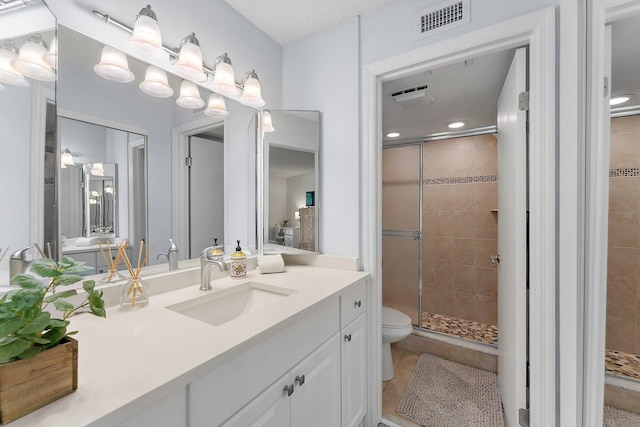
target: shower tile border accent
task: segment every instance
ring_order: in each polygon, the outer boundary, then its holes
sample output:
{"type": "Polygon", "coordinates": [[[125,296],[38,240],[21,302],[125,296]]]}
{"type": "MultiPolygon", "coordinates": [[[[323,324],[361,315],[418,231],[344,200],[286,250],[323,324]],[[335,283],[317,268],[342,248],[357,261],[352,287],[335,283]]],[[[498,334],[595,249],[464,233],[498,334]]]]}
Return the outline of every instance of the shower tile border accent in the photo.
{"type": "Polygon", "coordinates": [[[633,354],[607,349],[605,353],[605,371],[611,374],[625,377],[640,381],[640,355],[633,354]]]}
{"type": "Polygon", "coordinates": [[[432,331],[441,333],[474,341],[493,346],[497,346],[498,340],[498,330],[497,326],[449,316],[435,313],[422,312],[422,327],[432,331]]]}
{"type": "MultiPolygon", "coordinates": [[[[487,175],[485,176],[470,176],[446,178],[426,178],[422,180],[423,185],[459,184],[474,183],[481,183],[498,182],[498,175],[487,175]]],[[[383,181],[383,186],[395,186],[414,185],[418,185],[420,181],[417,179],[407,179],[405,180],[399,180],[383,181]]],[[[640,176],[640,169],[638,169],[638,175],[633,176],[640,176]]]]}
{"type": "Polygon", "coordinates": [[[617,169],[610,169],[609,172],[609,177],[639,177],[640,175],[640,168],[619,168],[617,169]]]}

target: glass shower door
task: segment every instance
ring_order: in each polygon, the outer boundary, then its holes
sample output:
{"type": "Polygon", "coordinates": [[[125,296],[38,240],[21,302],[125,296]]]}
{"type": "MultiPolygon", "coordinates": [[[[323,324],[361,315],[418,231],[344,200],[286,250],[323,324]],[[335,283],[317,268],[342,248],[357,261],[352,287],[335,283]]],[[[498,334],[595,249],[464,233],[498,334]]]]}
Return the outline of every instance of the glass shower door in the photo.
{"type": "Polygon", "coordinates": [[[421,262],[422,257],[421,232],[421,223],[422,175],[421,170],[422,146],[418,144],[405,146],[384,148],[382,152],[382,295],[383,305],[400,310],[411,318],[413,324],[420,325],[422,285],[421,262]]]}

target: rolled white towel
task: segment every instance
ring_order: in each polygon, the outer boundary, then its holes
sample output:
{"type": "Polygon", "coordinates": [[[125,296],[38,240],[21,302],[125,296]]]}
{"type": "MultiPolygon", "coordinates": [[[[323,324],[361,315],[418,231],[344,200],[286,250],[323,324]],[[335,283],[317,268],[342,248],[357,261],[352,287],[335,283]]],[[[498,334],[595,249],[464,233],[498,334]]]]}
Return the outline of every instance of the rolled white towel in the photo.
{"type": "Polygon", "coordinates": [[[87,246],[94,245],[95,243],[95,238],[91,237],[80,237],[75,240],[75,246],[87,246]]]}
{"type": "Polygon", "coordinates": [[[262,274],[268,274],[273,273],[284,272],[285,268],[285,264],[283,258],[279,253],[275,255],[262,255],[258,256],[257,261],[257,266],[256,270],[262,274]]]}

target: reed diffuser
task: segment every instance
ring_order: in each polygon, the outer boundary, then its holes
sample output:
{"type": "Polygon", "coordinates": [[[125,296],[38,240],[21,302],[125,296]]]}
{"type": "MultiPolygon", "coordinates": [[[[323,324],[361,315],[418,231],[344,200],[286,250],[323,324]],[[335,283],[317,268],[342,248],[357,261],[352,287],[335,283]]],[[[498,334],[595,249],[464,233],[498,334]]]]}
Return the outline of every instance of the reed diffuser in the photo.
{"type": "Polygon", "coordinates": [[[125,245],[119,245],[118,249],[121,259],[129,271],[131,278],[125,284],[122,289],[122,294],[120,306],[122,310],[130,310],[143,307],[149,304],[148,284],[139,277],[142,268],[146,263],[155,243],[150,246],[143,260],[142,257],[144,244],[141,240],[139,250],[137,268],[134,269],[127,254],[125,245]]]}
{"type": "MultiPolygon", "coordinates": [[[[119,249],[114,259],[110,244],[106,243],[107,251],[104,250],[101,243],[97,242],[106,265],[109,271],[100,281],[102,283],[114,283],[125,279],[126,278],[116,271],[121,260],[121,253],[119,249]]],[[[128,245],[128,239],[123,244],[125,251],[128,245]]]]}

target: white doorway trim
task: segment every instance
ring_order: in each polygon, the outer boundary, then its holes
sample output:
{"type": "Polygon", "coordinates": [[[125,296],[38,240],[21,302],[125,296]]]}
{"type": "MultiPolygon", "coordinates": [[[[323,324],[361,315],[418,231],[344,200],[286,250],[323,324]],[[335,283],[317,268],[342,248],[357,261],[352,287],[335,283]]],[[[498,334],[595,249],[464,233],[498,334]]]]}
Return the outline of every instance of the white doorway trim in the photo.
{"type": "MultiPolygon", "coordinates": [[[[362,173],[362,211],[361,245],[364,270],[371,272],[373,281],[368,307],[371,327],[368,338],[372,349],[379,349],[369,352],[369,366],[380,366],[381,254],[381,91],[383,81],[404,76],[426,69],[449,64],[472,56],[483,55],[515,47],[529,45],[530,62],[529,89],[530,93],[529,162],[529,188],[530,232],[529,250],[530,280],[530,390],[531,426],[551,426],[556,424],[556,277],[555,164],[556,143],[555,84],[555,9],[551,7],[533,13],[364,66],[362,80],[362,114],[363,120],[361,153],[362,173]]],[[[379,370],[371,370],[368,403],[368,425],[373,426],[381,419],[381,383],[379,370]]]]}
{"type": "MultiPolygon", "coordinates": [[[[171,181],[172,237],[179,250],[179,259],[184,259],[189,247],[189,192],[188,169],[184,161],[187,155],[189,137],[220,126],[224,125],[224,164],[228,164],[228,134],[228,128],[226,120],[214,121],[207,116],[200,119],[172,128],[172,155],[171,159],[172,167],[171,181]]],[[[228,229],[228,181],[225,177],[224,184],[224,224],[225,236],[228,229]]]]}
{"type": "Polygon", "coordinates": [[[591,30],[587,35],[587,71],[587,109],[585,179],[586,192],[584,237],[585,243],[584,280],[584,304],[583,311],[584,333],[582,338],[584,343],[583,370],[584,383],[583,402],[583,426],[601,426],[603,422],[603,413],[605,378],[605,363],[607,279],[609,183],[609,118],[608,95],[603,90],[603,83],[610,70],[610,50],[607,46],[605,24],[640,13],[640,0],[594,0],[587,16],[587,28],[591,30]]]}

